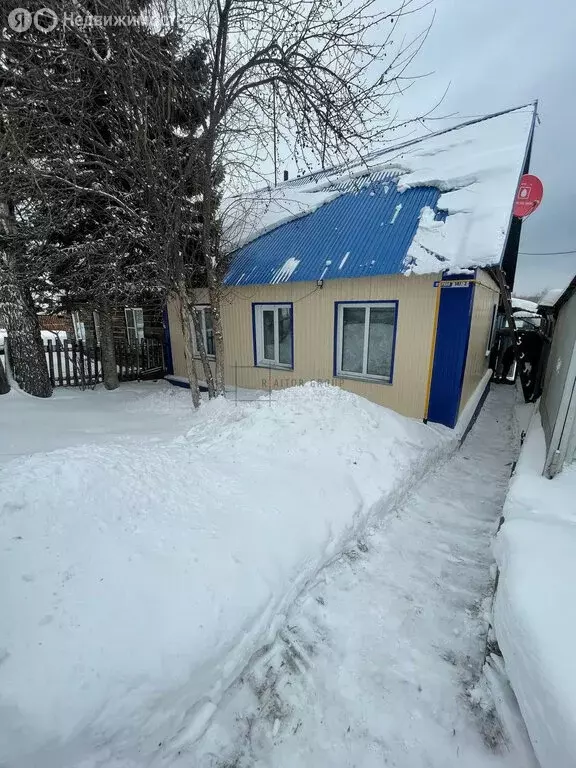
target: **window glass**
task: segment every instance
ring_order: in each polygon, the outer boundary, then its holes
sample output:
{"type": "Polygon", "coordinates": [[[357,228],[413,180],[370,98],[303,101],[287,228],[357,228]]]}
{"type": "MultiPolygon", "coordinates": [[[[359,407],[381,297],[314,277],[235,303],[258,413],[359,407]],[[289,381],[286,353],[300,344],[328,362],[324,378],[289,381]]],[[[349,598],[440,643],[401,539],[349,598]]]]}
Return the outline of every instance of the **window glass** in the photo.
{"type": "Polygon", "coordinates": [[[343,321],[342,326],[342,370],[347,372],[362,373],[363,369],[364,341],[365,329],[365,319],[366,309],[363,307],[358,308],[354,307],[344,307],[342,317],[343,321]]]}
{"type": "Polygon", "coordinates": [[[207,355],[215,356],[215,350],[213,326],[213,317],[210,308],[204,308],[203,312],[204,320],[204,327],[205,331],[204,336],[204,342],[207,355]]]}
{"type": "MultiPolygon", "coordinates": [[[[213,317],[210,307],[206,306],[195,306],[195,316],[198,326],[198,332],[202,339],[206,356],[215,357],[215,346],[213,328],[213,317]]],[[[194,353],[197,357],[200,354],[194,324],[192,324],[192,333],[194,348],[194,353]]]]}
{"type": "Polygon", "coordinates": [[[395,311],[393,307],[379,308],[371,307],[369,314],[369,324],[367,374],[390,377],[391,368],[395,311]]]}
{"type": "Polygon", "coordinates": [[[273,309],[267,309],[262,312],[263,324],[263,357],[265,360],[274,361],[276,360],[275,349],[275,313],[273,309]]]}
{"type": "Polygon", "coordinates": [[[126,308],[125,311],[126,326],[127,332],[127,337],[130,343],[140,340],[144,338],[144,327],[143,308],[126,308]]]}
{"type": "Polygon", "coordinates": [[[144,325],[143,308],[136,308],[132,311],[134,312],[134,316],[136,335],[137,339],[140,340],[144,338],[144,325]]]}
{"type": "Polygon", "coordinates": [[[354,376],[390,380],[393,364],[393,354],[396,317],[396,302],[368,302],[364,304],[352,303],[338,303],[337,322],[337,340],[338,344],[337,373],[354,376]]]}
{"type": "Polygon", "coordinates": [[[291,312],[289,307],[278,307],[279,351],[278,359],[281,364],[292,365],[292,344],[291,321],[291,312]]]}
{"type": "Polygon", "coordinates": [[[72,314],[75,336],[77,341],[86,341],[86,334],[85,323],[81,321],[79,312],[76,309],[72,314]]]}

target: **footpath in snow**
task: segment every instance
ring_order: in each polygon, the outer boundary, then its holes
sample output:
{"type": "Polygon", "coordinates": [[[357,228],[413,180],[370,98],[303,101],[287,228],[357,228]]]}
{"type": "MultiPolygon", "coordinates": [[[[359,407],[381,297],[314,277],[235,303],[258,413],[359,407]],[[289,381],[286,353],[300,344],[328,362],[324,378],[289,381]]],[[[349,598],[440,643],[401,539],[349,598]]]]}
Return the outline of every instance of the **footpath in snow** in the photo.
{"type": "Polygon", "coordinates": [[[381,768],[386,765],[401,768],[523,768],[522,762],[505,742],[487,696],[475,685],[481,675],[494,573],[491,549],[515,454],[512,414],[515,395],[513,388],[497,387],[491,392],[475,426],[458,452],[424,481],[395,511],[321,574],[290,611],[276,641],[253,661],[227,696],[202,740],[189,750],[184,750],[177,765],[205,768],[381,768]]]}
{"type": "Polygon", "coordinates": [[[4,466],[0,469],[0,702],[0,764],[16,768],[123,768],[168,764],[190,750],[210,722],[226,692],[258,649],[268,646],[286,626],[286,614],[304,587],[365,529],[368,519],[386,514],[434,463],[455,446],[450,431],[410,420],[337,388],[309,385],[274,393],[274,400],[240,404],[218,399],[192,414],[188,392],[160,387],[143,396],[140,387],[111,393],[65,393],[41,403],[14,393],[0,399],[1,436],[4,466]]]}

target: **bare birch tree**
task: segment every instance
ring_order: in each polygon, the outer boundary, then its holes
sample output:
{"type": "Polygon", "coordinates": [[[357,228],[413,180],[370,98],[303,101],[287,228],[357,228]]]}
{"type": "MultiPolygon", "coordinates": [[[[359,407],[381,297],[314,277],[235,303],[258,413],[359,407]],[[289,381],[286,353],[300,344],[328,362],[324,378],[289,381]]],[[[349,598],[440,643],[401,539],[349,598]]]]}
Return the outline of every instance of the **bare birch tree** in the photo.
{"type": "Polygon", "coordinates": [[[212,313],[216,356],[215,386],[219,393],[224,393],[224,342],[221,315],[223,256],[215,244],[217,205],[213,190],[215,167],[223,167],[229,185],[236,183],[238,175],[254,172],[262,151],[270,153],[278,131],[302,153],[319,164],[353,155],[360,156],[376,141],[381,140],[395,121],[389,103],[409,82],[406,71],[424,41],[429,27],[409,41],[395,39],[399,22],[428,3],[415,0],[404,0],[383,10],[381,0],[195,0],[188,4],[183,0],[177,12],[190,37],[208,39],[209,93],[202,93],[202,156],[201,161],[202,221],[201,249],[206,271],[212,313]]]}

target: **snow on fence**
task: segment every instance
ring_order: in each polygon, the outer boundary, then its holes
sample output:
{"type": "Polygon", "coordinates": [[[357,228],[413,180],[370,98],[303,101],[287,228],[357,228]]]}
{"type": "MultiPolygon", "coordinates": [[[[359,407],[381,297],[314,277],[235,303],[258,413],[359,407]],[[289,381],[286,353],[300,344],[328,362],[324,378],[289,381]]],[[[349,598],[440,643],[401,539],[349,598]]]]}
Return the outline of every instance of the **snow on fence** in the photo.
{"type": "MultiPolygon", "coordinates": [[[[49,340],[45,346],[46,360],[52,386],[70,386],[91,387],[103,381],[100,345],[90,342],[61,340],[57,338],[55,341],[49,340]]],[[[162,343],[156,339],[143,339],[137,342],[115,342],[115,349],[119,381],[127,381],[163,375],[164,370],[164,357],[162,343]]]]}

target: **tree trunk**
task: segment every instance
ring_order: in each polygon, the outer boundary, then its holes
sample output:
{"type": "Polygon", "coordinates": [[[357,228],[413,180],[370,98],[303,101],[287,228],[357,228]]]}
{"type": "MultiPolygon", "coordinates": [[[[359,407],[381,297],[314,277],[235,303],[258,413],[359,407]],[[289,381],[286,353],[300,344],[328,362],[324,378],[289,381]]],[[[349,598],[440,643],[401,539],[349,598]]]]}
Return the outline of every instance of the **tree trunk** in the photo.
{"type": "Polygon", "coordinates": [[[217,395],[225,395],[224,356],[224,338],[222,325],[220,308],[221,304],[221,287],[213,271],[209,267],[207,271],[208,275],[210,305],[213,319],[213,328],[216,360],[215,365],[215,390],[217,395]]]}
{"type": "Polygon", "coordinates": [[[4,265],[0,265],[0,288],[2,313],[6,320],[8,336],[6,343],[9,355],[13,377],[22,390],[34,396],[46,398],[52,396],[52,391],[38,319],[28,290],[19,285],[13,269],[7,263],[9,258],[4,258],[4,265]]]}
{"type": "Polygon", "coordinates": [[[194,408],[199,408],[201,403],[200,393],[196,368],[193,353],[192,318],[188,306],[188,297],[185,285],[180,281],[179,288],[179,299],[180,315],[182,330],[184,341],[184,353],[186,366],[194,408]]]}
{"type": "Polygon", "coordinates": [[[114,390],[119,387],[119,383],[116,358],[115,354],[114,343],[112,318],[109,306],[100,306],[98,309],[100,321],[100,336],[101,358],[103,381],[104,385],[107,390],[114,390]]]}
{"type": "Polygon", "coordinates": [[[206,384],[208,389],[209,399],[215,398],[215,393],[214,382],[209,362],[207,358],[207,354],[200,326],[200,321],[198,313],[193,304],[190,309],[191,318],[193,323],[195,333],[196,345],[197,350],[203,367],[206,384]]]}
{"type": "Polygon", "coordinates": [[[10,391],[10,387],[4,365],[0,357],[0,395],[6,394],[10,391]]]}
{"type": "MultiPolygon", "coordinates": [[[[19,279],[15,258],[9,246],[0,256],[0,316],[5,317],[8,334],[8,348],[14,379],[26,393],[39,397],[51,397],[52,387],[49,377],[39,323],[30,291],[19,279]]],[[[0,228],[8,238],[14,233],[16,228],[13,212],[8,201],[0,198],[0,228]]]]}
{"type": "Polygon", "coordinates": [[[214,219],[213,180],[212,176],[215,144],[216,138],[212,126],[208,132],[206,140],[206,150],[203,174],[202,233],[202,253],[206,269],[210,305],[212,313],[215,348],[215,394],[225,396],[224,357],[224,340],[220,309],[221,287],[213,245],[214,219]]]}

